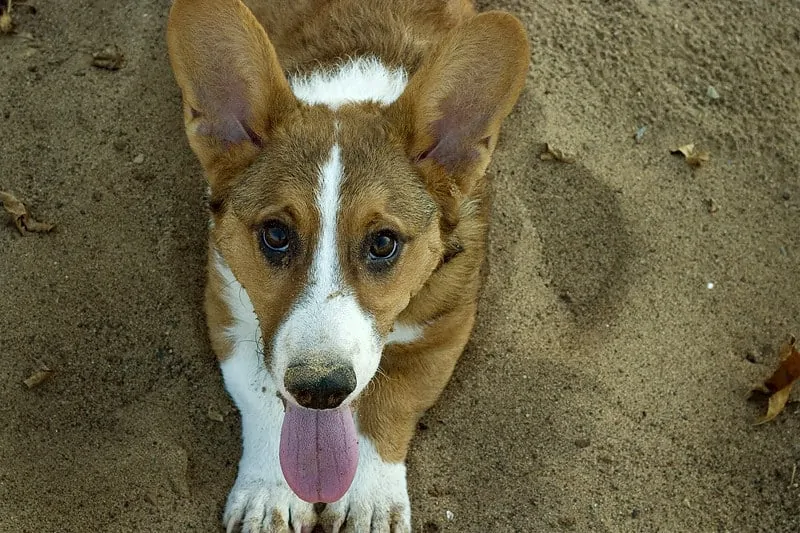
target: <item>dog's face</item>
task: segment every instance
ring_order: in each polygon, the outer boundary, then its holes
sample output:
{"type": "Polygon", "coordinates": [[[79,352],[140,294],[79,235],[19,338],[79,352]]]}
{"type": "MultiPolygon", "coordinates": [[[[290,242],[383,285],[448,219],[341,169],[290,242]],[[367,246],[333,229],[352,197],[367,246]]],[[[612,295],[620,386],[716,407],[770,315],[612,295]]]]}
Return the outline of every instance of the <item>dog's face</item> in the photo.
{"type": "Polygon", "coordinates": [[[185,121],[190,144],[203,165],[210,183],[213,216],[212,243],[246,291],[259,320],[267,365],[285,399],[307,407],[327,410],[357,397],[378,369],[384,344],[401,313],[442,261],[450,235],[462,213],[474,209],[471,193],[480,183],[495,144],[499,127],[519,94],[527,68],[527,43],[517,21],[499,13],[478,16],[458,29],[435,50],[392,104],[358,103],[333,106],[303,104],[293,94],[263,28],[241,3],[197,0],[193,9],[171,13],[168,40],[173,69],[183,93],[185,121]],[[488,46],[497,52],[490,57],[483,53],[488,46]]]}
{"type": "Polygon", "coordinates": [[[356,379],[348,397],[356,397],[377,370],[386,336],[410,299],[423,285],[442,257],[443,244],[439,224],[439,208],[425,187],[423,177],[407,157],[404,144],[377,106],[344,108],[335,113],[328,108],[299,106],[264,142],[262,152],[222,190],[214,190],[211,202],[215,209],[213,242],[249,295],[259,319],[269,368],[285,396],[307,404],[295,381],[313,378],[312,372],[332,373],[338,369],[356,379]]]}

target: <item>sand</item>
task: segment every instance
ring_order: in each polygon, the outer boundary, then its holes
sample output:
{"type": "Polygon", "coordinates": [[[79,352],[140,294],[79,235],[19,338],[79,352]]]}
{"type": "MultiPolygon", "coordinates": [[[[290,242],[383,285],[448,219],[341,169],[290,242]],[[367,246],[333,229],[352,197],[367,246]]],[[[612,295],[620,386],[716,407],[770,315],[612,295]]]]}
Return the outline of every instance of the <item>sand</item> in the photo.
{"type": "MultiPolygon", "coordinates": [[[[791,332],[800,333],[800,4],[788,1],[499,1],[481,2],[481,8],[503,8],[518,14],[531,33],[533,64],[526,89],[509,121],[492,166],[495,199],[487,280],[473,339],[440,403],[423,419],[408,462],[415,532],[735,532],[800,530],[800,413],[796,402],[771,424],[753,426],[764,407],[744,400],[750,386],[768,376],[777,362],[776,346],[791,332]],[[711,153],[709,163],[695,170],[669,149],[690,142],[711,153]],[[572,163],[540,160],[546,142],[574,158],[572,163]],[[632,136],[642,126],[648,127],[638,144],[632,136]]],[[[207,340],[201,311],[206,225],[201,174],[183,136],[177,88],[169,71],[163,37],[169,1],[29,0],[16,9],[17,34],[0,38],[0,190],[11,190],[31,205],[35,215],[59,225],[55,234],[20,237],[12,226],[0,223],[0,532],[218,531],[221,507],[235,475],[239,452],[238,415],[224,392],[207,340]],[[115,44],[126,58],[122,70],[108,71],[90,67],[91,54],[115,44]],[[44,364],[55,372],[49,381],[30,391],[21,382],[44,364]]]]}

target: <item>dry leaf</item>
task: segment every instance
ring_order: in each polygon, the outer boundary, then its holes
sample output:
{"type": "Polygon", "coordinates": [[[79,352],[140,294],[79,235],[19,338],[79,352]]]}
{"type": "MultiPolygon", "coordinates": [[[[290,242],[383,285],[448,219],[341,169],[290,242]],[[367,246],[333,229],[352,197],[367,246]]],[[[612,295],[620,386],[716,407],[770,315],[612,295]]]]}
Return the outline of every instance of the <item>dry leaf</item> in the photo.
{"type": "Polygon", "coordinates": [[[764,384],[766,388],[772,392],[783,389],[791,384],[800,377],[800,353],[795,346],[796,340],[794,336],[790,336],[788,340],[781,345],[779,353],[781,364],[773,374],[764,384]]]}
{"type": "Polygon", "coordinates": [[[755,423],[762,424],[775,418],[784,408],[789,398],[794,383],[800,376],[800,354],[795,346],[796,339],[793,335],[782,345],[779,352],[781,361],[777,369],[762,385],[753,391],[770,395],[767,414],[755,423]]]}
{"type": "Polygon", "coordinates": [[[790,386],[778,391],[769,397],[768,410],[766,415],[755,422],[755,425],[759,425],[773,420],[784,408],[790,396],[792,387],[790,386]]]}
{"type": "Polygon", "coordinates": [[[207,418],[213,421],[218,422],[224,422],[224,415],[212,406],[208,406],[207,411],[207,418]]]}
{"type": "Polygon", "coordinates": [[[112,71],[116,71],[122,68],[125,62],[124,56],[116,46],[109,47],[102,51],[93,54],[92,62],[92,66],[98,68],[112,71]]]}
{"type": "Polygon", "coordinates": [[[684,156],[688,164],[694,167],[698,167],[704,164],[710,160],[710,153],[706,151],[695,151],[695,144],[690,143],[671,150],[670,153],[674,155],[680,154],[684,156]]]}
{"type": "Polygon", "coordinates": [[[14,27],[14,23],[11,15],[12,5],[12,0],[7,0],[6,8],[0,15],[0,33],[5,34],[11,33],[14,27]]]}
{"type": "Polygon", "coordinates": [[[46,367],[42,367],[26,379],[23,382],[29,390],[30,389],[35,388],[51,378],[53,374],[53,371],[46,367]]]}
{"type": "Polygon", "coordinates": [[[704,151],[691,154],[691,155],[685,159],[690,166],[697,167],[701,166],[706,163],[710,160],[710,154],[704,151]]]}
{"type": "Polygon", "coordinates": [[[670,153],[674,155],[681,154],[685,157],[688,158],[690,154],[694,152],[695,145],[691,143],[670,150],[670,153]]]}
{"type": "Polygon", "coordinates": [[[0,202],[5,210],[12,216],[14,223],[21,235],[25,235],[26,232],[49,232],[53,230],[55,225],[35,220],[30,214],[26,206],[12,194],[6,192],[0,191],[0,202]]]}
{"type": "Polygon", "coordinates": [[[553,160],[565,163],[573,163],[575,159],[573,155],[566,152],[562,150],[552,146],[550,143],[546,143],[544,152],[540,154],[540,160],[553,160]]]}

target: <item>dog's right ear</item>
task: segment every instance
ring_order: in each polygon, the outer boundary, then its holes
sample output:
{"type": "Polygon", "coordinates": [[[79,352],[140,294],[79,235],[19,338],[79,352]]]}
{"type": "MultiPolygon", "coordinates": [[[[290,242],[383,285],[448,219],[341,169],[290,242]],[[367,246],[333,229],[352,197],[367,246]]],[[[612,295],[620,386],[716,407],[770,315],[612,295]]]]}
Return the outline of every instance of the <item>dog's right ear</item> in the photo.
{"type": "Polygon", "coordinates": [[[168,49],[173,72],[182,91],[185,126],[190,145],[202,164],[212,185],[222,177],[239,171],[251,162],[259,153],[264,139],[280,119],[299,105],[284,76],[275,51],[262,26],[240,0],[175,0],[170,12],[167,33],[168,49]]]}

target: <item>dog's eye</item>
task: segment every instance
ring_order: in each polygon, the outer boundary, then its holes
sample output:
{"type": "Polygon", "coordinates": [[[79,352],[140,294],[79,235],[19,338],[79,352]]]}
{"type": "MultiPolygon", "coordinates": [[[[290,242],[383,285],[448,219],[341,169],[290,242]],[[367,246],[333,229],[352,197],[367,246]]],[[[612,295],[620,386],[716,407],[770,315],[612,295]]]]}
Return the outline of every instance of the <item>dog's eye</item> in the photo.
{"type": "Polygon", "coordinates": [[[399,242],[397,236],[392,232],[388,230],[384,230],[377,233],[372,236],[369,248],[369,258],[374,261],[384,261],[389,260],[395,257],[399,249],[399,242]]]}
{"type": "Polygon", "coordinates": [[[260,238],[262,251],[268,260],[278,266],[286,266],[292,241],[292,233],[291,229],[281,222],[276,220],[272,220],[263,225],[260,231],[260,238]]]}
{"type": "Polygon", "coordinates": [[[287,228],[284,225],[277,222],[271,222],[266,225],[262,231],[262,238],[264,243],[267,248],[275,252],[284,252],[288,250],[289,244],[289,236],[287,228]]]}

